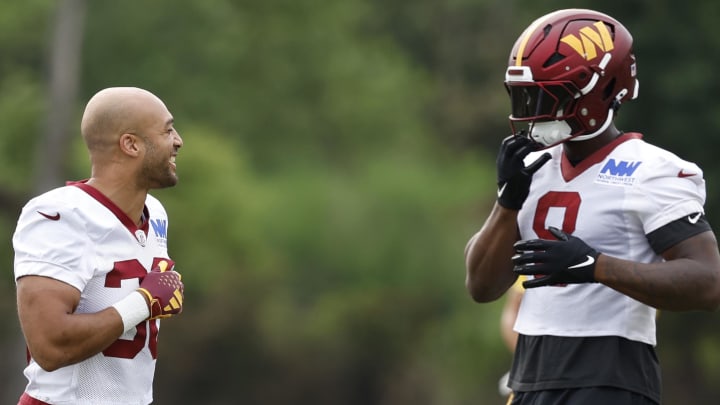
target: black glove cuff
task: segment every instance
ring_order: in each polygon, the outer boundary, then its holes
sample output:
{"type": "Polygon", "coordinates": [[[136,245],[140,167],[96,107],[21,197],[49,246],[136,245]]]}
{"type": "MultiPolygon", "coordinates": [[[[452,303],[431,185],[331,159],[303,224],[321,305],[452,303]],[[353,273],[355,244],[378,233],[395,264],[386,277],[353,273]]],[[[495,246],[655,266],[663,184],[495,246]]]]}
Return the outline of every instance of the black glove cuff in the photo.
{"type": "Polygon", "coordinates": [[[600,253],[594,250],[587,253],[587,259],[583,262],[577,264],[568,268],[573,276],[577,279],[577,282],[586,283],[596,283],[595,274],[595,269],[598,256],[599,258],[600,253]]]}
{"type": "Polygon", "coordinates": [[[524,178],[498,184],[498,195],[497,200],[499,205],[505,208],[513,210],[520,210],[528,196],[530,179],[529,178],[525,179],[524,178]]]}

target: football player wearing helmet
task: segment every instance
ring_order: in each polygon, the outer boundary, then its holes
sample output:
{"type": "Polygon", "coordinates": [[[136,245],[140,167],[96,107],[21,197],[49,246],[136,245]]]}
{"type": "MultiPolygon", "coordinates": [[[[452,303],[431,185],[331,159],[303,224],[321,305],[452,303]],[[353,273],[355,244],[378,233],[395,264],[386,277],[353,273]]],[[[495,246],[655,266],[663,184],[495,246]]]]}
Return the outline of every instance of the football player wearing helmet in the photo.
{"type": "Polygon", "coordinates": [[[521,34],[512,49],[504,81],[511,100],[510,122],[514,133],[502,141],[497,159],[498,198],[483,226],[469,241],[465,251],[467,289],[476,302],[490,302],[502,297],[519,276],[528,276],[514,329],[519,334],[508,384],[514,393],[511,404],[658,404],[661,400],[660,370],[655,351],[655,310],[716,310],[720,305],[720,258],[716,237],[704,214],[706,191],[702,170],[696,165],[645,141],[640,133],[620,131],[613,122],[621,105],[638,97],[637,71],[632,36],[618,20],[594,10],[564,9],[540,17],[521,34]]]}

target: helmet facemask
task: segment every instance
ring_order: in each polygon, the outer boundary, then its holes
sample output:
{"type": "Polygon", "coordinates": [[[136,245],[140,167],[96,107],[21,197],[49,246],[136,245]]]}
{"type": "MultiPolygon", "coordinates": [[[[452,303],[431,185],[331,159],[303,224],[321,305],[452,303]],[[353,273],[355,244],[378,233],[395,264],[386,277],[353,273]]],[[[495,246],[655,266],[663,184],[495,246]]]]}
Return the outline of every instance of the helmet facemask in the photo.
{"type": "Polygon", "coordinates": [[[509,118],[514,133],[516,133],[515,124],[523,122],[528,124],[526,132],[530,138],[544,146],[548,147],[564,141],[572,136],[573,130],[567,120],[574,116],[578,99],[581,95],[579,89],[570,81],[529,82],[513,82],[507,81],[506,85],[511,101],[511,107],[512,113],[509,118]]]}

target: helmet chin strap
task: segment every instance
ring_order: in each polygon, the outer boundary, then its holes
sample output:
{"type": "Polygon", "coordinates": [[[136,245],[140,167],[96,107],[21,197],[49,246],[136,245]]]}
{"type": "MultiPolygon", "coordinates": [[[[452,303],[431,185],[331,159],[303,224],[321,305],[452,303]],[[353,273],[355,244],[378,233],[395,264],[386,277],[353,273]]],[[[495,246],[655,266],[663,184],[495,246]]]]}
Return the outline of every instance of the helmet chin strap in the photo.
{"type": "MultiPolygon", "coordinates": [[[[587,140],[593,138],[606,130],[609,126],[613,120],[616,112],[619,108],[621,103],[622,98],[626,96],[629,90],[626,89],[622,89],[615,97],[615,99],[608,112],[608,115],[603,125],[594,132],[590,134],[581,135],[573,137],[569,140],[574,141],[580,141],[587,140]]],[[[637,91],[637,84],[636,86],[636,93],[637,91]]]]}
{"type": "Polygon", "coordinates": [[[554,121],[532,122],[528,130],[529,136],[536,142],[541,144],[546,147],[549,147],[563,142],[569,138],[571,129],[567,122],[563,120],[554,121]]]}
{"type": "Polygon", "coordinates": [[[606,130],[612,122],[614,115],[615,110],[613,108],[609,108],[608,117],[600,128],[594,132],[590,134],[586,134],[577,136],[571,138],[570,141],[582,141],[594,138],[595,137],[606,130]]]}
{"type": "Polygon", "coordinates": [[[565,120],[538,122],[533,122],[529,129],[529,135],[535,141],[547,147],[553,146],[566,141],[582,141],[594,138],[606,130],[610,125],[614,117],[614,109],[610,108],[607,118],[601,127],[592,133],[575,136],[571,136],[571,127],[565,120]]]}

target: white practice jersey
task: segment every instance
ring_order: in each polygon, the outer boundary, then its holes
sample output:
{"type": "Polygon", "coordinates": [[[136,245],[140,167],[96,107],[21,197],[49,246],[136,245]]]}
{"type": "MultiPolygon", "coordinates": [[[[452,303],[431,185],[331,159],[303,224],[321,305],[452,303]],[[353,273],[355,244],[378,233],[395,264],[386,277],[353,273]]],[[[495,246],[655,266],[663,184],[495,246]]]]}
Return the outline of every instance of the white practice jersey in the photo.
{"type": "MultiPolygon", "coordinates": [[[[646,238],[647,234],[675,220],[685,217],[691,222],[697,221],[705,201],[705,185],[702,172],[697,165],[683,160],[671,153],[643,141],[639,133],[627,133],[573,167],[564,156],[561,145],[548,149],[553,157],[533,177],[529,196],[519,214],[518,219],[521,239],[556,239],[546,230],[550,226],[555,226],[580,238],[599,252],[619,258],[646,263],[662,261],[662,257],[655,253],[646,238]]],[[[514,330],[526,335],[585,336],[620,336],[632,340],[656,345],[654,309],[599,283],[532,288],[525,291],[514,330]]],[[[527,156],[526,165],[538,158],[545,150],[527,156]]]]}
{"type": "MultiPolygon", "coordinates": [[[[73,183],[38,196],[27,203],[21,213],[13,239],[15,254],[15,279],[28,275],[46,276],[70,284],[82,293],[76,313],[95,313],[107,308],[137,289],[140,281],[160,259],[169,260],[167,252],[167,214],[159,201],[150,195],[146,198],[144,226],[140,228],[112,202],[95,189],[83,183],[73,183]]],[[[28,380],[26,392],[34,398],[56,405],[144,405],[152,402],[152,387],[156,361],[159,320],[142,322],[124,334],[106,350],[79,363],[48,372],[31,359],[24,373],[28,380]]]]}

